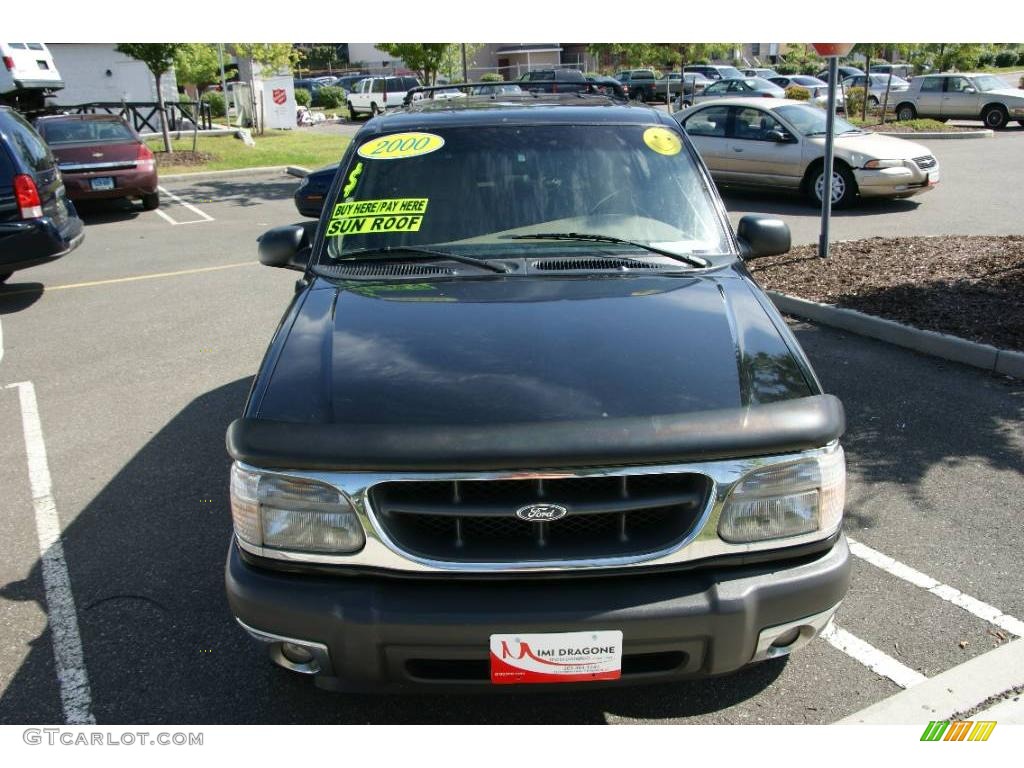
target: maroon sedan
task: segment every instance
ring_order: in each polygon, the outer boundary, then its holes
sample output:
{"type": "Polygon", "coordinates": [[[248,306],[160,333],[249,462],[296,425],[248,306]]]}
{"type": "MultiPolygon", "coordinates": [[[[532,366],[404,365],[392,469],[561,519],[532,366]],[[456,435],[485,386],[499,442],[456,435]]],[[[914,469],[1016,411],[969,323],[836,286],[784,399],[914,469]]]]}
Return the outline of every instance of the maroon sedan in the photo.
{"type": "Polygon", "coordinates": [[[74,201],[117,198],[140,198],[145,210],[153,210],[159,206],[158,181],[154,155],[133,129],[118,116],[106,114],[44,116],[36,120],[36,128],[50,147],[58,161],[68,196],[74,201]]]}

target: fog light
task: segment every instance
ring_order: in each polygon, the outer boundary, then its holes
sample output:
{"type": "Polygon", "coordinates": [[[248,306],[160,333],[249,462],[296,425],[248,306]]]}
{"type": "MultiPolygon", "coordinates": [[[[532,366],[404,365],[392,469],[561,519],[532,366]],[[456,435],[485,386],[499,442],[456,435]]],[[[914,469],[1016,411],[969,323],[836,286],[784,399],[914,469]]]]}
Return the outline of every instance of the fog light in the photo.
{"type": "Polygon", "coordinates": [[[771,643],[772,647],[779,648],[784,648],[792,645],[800,636],[802,630],[798,627],[791,630],[779,636],[771,643]]]}
{"type": "Polygon", "coordinates": [[[313,659],[312,654],[305,648],[297,644],[289,642],[284,642],[281,646],[282,655],[289,661],[296,664],[309,664],[313,659]]]}

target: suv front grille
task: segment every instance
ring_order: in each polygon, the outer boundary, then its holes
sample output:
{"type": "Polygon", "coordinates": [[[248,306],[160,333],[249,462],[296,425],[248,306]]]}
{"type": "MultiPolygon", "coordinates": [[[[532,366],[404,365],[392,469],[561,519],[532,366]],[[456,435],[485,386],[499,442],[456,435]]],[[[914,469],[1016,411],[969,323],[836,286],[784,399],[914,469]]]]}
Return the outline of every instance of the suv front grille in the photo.
{"type": "Polygon", "coordinates": [[[694,473],[668,473],[664,474],[512,480],[396,481],[380,483],[370,490],[370,500],[381,527],[400,549],[413,555],[441,561],[476,562],[570,561],[631,556],[663,550],[681,542],[693,531],[709,499],[712,486],[710,478],[694,473]],[[516,511],[531,504],[556,504],[568,510],[566,516],[546,523],[517,518],[516,511]]]}
{"type": "Polygon", "coordinates": [[[936,159],[930,155],[918,157],[913,159],[914,163],[922,170],[927,170],[934,167],[937,163],[936,159]]]}

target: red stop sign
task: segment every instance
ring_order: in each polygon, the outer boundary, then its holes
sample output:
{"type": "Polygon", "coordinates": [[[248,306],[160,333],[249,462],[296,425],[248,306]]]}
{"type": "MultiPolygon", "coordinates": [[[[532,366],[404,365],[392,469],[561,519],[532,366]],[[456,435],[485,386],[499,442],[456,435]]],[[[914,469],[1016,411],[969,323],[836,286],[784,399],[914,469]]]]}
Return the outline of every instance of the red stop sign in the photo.
{"type": "Polygon", "coordinates": [[[855,44],[851,43],[812,43],[811,45],[820,56],[844,56],[849,54],[855,44]]]}

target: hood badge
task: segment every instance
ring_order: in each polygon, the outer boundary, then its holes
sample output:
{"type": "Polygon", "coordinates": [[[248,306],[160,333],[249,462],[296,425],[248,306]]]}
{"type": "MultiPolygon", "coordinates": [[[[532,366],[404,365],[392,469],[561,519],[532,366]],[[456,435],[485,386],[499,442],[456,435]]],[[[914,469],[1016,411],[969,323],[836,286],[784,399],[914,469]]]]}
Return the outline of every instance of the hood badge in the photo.
{"type": "Polygon", "coordinates": [[[99,152],[94,152],[93,154],[92,152],[92,157],[97,158],[103,157],[105,153],[99,152]]]}
{"type": "Polygon", "coordinates": [[[561,519],[568,514],[567,508],[556,504],[531,504],[516,510],[515,515],[520,519],[532,522],[548,522],[561,519]]]}

